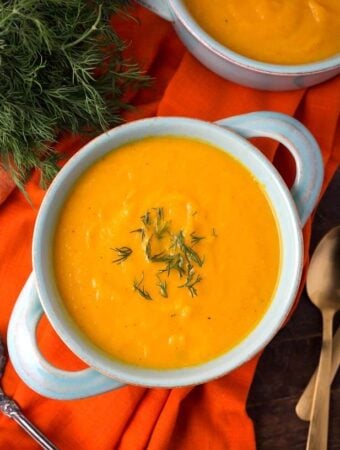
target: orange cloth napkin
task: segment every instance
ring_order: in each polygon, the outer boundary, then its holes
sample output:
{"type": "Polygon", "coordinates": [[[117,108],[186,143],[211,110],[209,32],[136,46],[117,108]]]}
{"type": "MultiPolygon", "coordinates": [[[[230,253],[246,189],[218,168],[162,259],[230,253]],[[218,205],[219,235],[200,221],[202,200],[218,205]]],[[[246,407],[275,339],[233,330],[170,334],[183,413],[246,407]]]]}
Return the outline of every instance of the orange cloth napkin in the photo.
{"type": "MultiPolygon", "coordinates": [[[[62,450],[107,450],[111,449],[132,450],[147,449],[151,450],[176,449],[253,450],[255,446],[253,425],[246,413],[245,404],[258,359],[258,356],[238,369],[218,380],[199,386],[169,390],[140,388],[130,386],[92,398],[75,401],[57,401],[44,398],[33,392],[19,379],[9,362],[3,381],[6,392],[15,398],[30,419],[62,450]]],[[[132,40],[131,52],[157,80],[152,87],[137,94],[133,100],[138,109],[125,115],[127,120],[154,115],[178,115],[200,118],[211,121],[241,113],[259,110],[280,111],[297,117],[309,128],[318,141],[322,150],[326,173],[324,190],[340,161],[340,141],[338,128],[340,79],[334,79],[312,89],[281,93],[262,92],[235,85],[211,73],[185,51],[170,25],[142,8],[137,6],[138,22],[115,21],[115,25],[127,39],[132,40]]],[[[34,175],[27,188],[34,206],[29,205],[17,188],[6,198],[13,187],[0,172],[0,243],[0,336],[5,339],[9,318],[15,301],[31,270],[31,247],[32,233],[37,212],[44,193],[38,186],[38,175],[34,175]]],[[[59,367],[75,370],[84,366],[59,340],[44,317],[39,325],[38,336],[43,354],[59,367]]],[[[0,450],[22,450],[40,448],[12,421],[1,415],[0,420],[0,450]]],[[[285,151],[269,140],[257,140],[258,144],[279,169],[289,184],[295,175],[293,164],[285,151]]],[[[78,150],[85,142],[84,137],[64,136],[56,147],[69,155],[78,150]]],[[[310,220],[304,230],[307,256],[311,224],[310,220]]]]}

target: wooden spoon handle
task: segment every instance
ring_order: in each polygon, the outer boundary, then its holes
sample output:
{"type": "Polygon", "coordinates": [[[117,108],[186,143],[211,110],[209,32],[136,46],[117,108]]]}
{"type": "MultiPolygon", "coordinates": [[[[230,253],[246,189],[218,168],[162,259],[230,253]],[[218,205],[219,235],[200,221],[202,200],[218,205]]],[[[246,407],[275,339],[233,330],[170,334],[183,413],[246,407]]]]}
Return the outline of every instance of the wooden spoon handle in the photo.
{"type": "MultiPolygon", "coordinates": [[[[317,368],[311,378],[307,386],[301,396],[296,406],[296,414],[300,419],[305,421],[309,421],[311,416],[311,409],[314,391],[315,386],[315,382],[318,368],[317,368]]],[[[331,384],[339,368],[340,364],[340,328],[339,326],[333,339],[333,344],[331,376],[330,384],[331,384]]]]}
{"type": "Polygon", "coordinates": [[[311,418],[308,435],[306,450],[327,450],[328,432],[329,403],[330,401],[330,381],[332,357],[333,320],[334,314],[333,310],[327,309],[322,312],[323,322],[323,337],[318,370],[315,383],[315,388],[312,405],[311,418]]]}

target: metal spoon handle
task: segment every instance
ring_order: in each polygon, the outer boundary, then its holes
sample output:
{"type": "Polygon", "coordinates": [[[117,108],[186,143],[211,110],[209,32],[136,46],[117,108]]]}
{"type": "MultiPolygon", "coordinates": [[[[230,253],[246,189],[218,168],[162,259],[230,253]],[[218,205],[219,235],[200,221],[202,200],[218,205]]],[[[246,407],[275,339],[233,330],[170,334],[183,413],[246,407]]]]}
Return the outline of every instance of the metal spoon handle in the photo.
{"type": "Polygon", "coordinates": [[[13,400],[6,396],[0,391],[0,411],[1,411],[10,418],[14,420],[45,450],[58,450],[58,448],[53,444],[24,416],[19,407],[13,400]]]}
{"type": "MultiPolygon", "coordinates": [[[[309,421],[311,416],[311,408],[315,386],[315,382],[318,368],[317,367],[308,384],[300,398],[296,406],[296,414],[300,419],[305,421],[309,421]]],[[[333,343],[332,345],[333,349],[332,354],[332,362],[331,377],[330,382],[331,384],[339,368],[340,364],[340,326],[339,326],[333,339],[333,343]]]]}
{"type": "Polygon", "coordinates": [[[332,332],[334,311],[329,309],[323,311],[323,338],[319,364],[315,385],[314,395],[312,405],[311,418],[308,435],[306,450],[327,450],[328,432],[329,405],[330,401],[330,382],[332,358],[332,332]]]}

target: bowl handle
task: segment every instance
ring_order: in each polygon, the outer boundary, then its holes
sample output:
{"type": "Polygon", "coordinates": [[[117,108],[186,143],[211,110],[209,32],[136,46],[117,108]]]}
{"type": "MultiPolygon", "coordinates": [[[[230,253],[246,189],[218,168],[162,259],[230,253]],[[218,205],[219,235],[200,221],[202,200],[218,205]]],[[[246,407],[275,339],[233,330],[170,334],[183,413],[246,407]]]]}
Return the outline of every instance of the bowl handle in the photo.
{"type": "Polygon", "coordinates": [[[168,4],[168,0],[138,0],[136,1],[156,14],[169,21],[173,21],[173,18],[168,4]]]}
{"type": "Polygon", "coordinates": [[[25,383],[38,393],[47,397],[66,400],[83,398],[103,393],[120,387],[123,385],[117,381],[105,376],[90,368],[78,371],[67,371],[56,368],[46,361],[38,349],[36,338],[36,329],[43,311],[35,286],[34,276],[31,274],[19,296],[12,313],[8,329],[7,343],[10,359],[16,371],[25,383]]]}
{"type": "Polygon", "coordinates": [[[275,139],[284,145],[290,152],[295,159],[296,167],[296,177],[291,192],[299,213],[301,225],[303,226],[312,212],[318,200],[322,185],[324,172],[322,159],[319,147],[316,141],[309,131],[299,121],[285,114],[264,111],[256,112],[232,117],[215,122],[216,124],[229,129],[246,138],[257,137],[267,137],[275,139]]]}

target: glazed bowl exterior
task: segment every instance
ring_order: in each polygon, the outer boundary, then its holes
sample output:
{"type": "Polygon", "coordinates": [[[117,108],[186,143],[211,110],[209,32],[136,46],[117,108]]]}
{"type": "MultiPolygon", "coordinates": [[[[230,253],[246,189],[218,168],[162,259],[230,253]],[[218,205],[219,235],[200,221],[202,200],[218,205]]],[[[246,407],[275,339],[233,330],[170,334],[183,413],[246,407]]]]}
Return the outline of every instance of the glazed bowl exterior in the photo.
{"type": "Polygon", "coordinates": [[[300,281],[303,261],[303,245],[301,228],[314,206],[320,191],[322,179],[322,163],[317,144],[307,130],[295,120],[281,114],[264,112],[250,114],[222,120],[215,124],[192,119],[163,117],[141,120],[120,126],[98,137],[89,143],[72,158],[59,173],[50,187],[41,206],[35,226],[33,242],[33,273],[16,304],[10,323],[8,334],[8,345],[12,361],[18,373],[31,387],[44,395],[56,398],[73,398],[84,397],[115,388],[124,383],[147,386],[172,387],[203,383],[229,372],[247,361],[266,345],[282,325],[294,301],[300,281]],[[111,358],[89,340],[81,331],[66,310],[56,284],[52,261],[54,234],[59,215],[70,192],[80,176],[100,158],[123,145],[148,136],[182,136],[206,141],[235,158],[249,170],[258,182],[263,185],[276,217],[281,241],[281,270],[276,290],[269,308],[259,323],[245,339],[226,353],[208,362],[196,366],[177,369],[160,370],[137,367],[111,358]],[[91,369],[69,373],[54,368],[43,359],[39,352],[35,337],[36,326],[43,311],[63,342],[81,359],[89,365],[91,369]],[[297,177],[291,193],[279,174],[263,154],[242,136],[268,135],[281,141],[292,151],[297,161],[297,177]]]}

